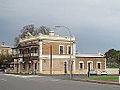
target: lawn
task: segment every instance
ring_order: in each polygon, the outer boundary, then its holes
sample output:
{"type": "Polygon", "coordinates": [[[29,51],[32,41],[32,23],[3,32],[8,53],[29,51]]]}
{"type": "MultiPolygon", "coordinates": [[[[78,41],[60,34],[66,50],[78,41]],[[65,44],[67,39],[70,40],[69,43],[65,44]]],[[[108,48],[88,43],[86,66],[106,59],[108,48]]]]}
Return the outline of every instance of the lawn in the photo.
{"type": "Polygon", "coordinates": [[[95,80],[99,80],[110,81],[118,81],[119,79],[119,77],[91,77],[89,78],[82,78],[85,79],[95,80]]]}

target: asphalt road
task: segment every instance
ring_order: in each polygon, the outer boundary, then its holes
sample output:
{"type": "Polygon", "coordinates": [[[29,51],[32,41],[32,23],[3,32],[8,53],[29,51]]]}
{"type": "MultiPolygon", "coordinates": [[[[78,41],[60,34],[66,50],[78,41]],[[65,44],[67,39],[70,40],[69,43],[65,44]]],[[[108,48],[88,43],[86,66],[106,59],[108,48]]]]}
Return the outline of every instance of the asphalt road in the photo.
{"type": "Polygon", "coordinates": [[[0,90],[120,90],[120,86],[112,85],[101,84],[91,83],[76,81],[66,80],[58,79],[47,76],[20,76],[10,75],[0,74],[0,90]]]}

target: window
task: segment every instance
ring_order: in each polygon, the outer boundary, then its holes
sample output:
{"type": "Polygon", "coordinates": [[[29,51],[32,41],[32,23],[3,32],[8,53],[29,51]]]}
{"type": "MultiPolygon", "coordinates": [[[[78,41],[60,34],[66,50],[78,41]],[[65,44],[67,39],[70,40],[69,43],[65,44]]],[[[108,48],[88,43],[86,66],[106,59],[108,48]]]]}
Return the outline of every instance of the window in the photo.
{"type": "Polygon", "coordinates": [[[69,44],[69,46],[67,46],[67,54],[72,54],[72,48],[69,44]]]}
{"type": "Polygon", "coordinates": [[[34,50],[35,53],[37,53],[37,47],[35,47],[34,50]]]}
{"type": "Polygon", "coordinates": [[[29,52],[29,48],[27,48],[27,55],[29,52]]]}
{"type": "Polygon", "coordinates": [[[101,67],[101,63],[99,62],[97,62],[97,68],[100,69],[101,67]]]}
{"type": "Polygon", "coordinates": [[[83,69],[84,67],[84,62],[83,61],[79,61],[79,69],[83,69]]]}
{"type": "Polygon", "coordinates": [[[68,54],[71,54],[71,47],[69,45],[68,50],[68,54]]]}
{"type": "Polygon", "coordinates": [[[64,48],[61,44],[59,47],[59,54],[63,54],[64,52],[64,48]]]}
{"type": "Polygon", "coordinates": [[[20,49],[20,54],[22,54],[22,49],[20,49]]]}
{"type": "Polygon", "coordinates": [[[100,63],[98,63],[98,69],[100,69],[100,63]]]}
{"type": "Polygon", "coordinates": [[[80,67],[81,70],[83,67],[83,63],[79,63],[80,67]]]}
{"type": "Polygon", "coordinates": [[[31,50],[32,53],[38,53],[38,48],[36,47],[32,47],[31,50]]]}

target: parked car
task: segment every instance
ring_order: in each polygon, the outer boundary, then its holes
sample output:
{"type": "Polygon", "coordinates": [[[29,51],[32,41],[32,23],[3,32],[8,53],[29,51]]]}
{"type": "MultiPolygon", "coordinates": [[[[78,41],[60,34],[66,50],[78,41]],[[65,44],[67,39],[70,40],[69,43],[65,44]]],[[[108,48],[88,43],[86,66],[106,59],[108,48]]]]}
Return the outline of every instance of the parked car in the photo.
{"type": "Polygon", "coordinates": [[[107,75],[107,71],[106,70],[102,70],[101,73],[101,75],[107,75]]]}
{"type": "Polygon", "coordinates": [[[5,70],[0,68],[0,72],[5,72],[3,71],[5,70]]]}
{"type": "Polygon", "coordinates": [[[90,70],[89,74],[92,75],[97,75],[97,71],[93,70],[90,70]]]}

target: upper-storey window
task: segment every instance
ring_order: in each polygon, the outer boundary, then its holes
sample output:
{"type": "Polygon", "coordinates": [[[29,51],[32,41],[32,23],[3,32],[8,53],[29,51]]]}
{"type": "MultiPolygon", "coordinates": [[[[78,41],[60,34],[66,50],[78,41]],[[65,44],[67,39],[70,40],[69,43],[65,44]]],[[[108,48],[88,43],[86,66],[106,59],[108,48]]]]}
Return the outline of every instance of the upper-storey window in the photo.
{"type": "Polygon", "coordinates": [[[70,45],[68,45],[67,48],[67,54],[72,54],[72,49],[70,45]]]}
{"type": "Polygon", "coordinates": [[[59,54],[63,54],[64,52],[64,47],[65,46],[61,45],[59,47],[59,54]]]}
{"type": "Polygon", "coordinates": [[[23,54],[22,49],[20,49],[19,52],[21,54],[23,54]]]}
{"type": "Polygon", "coordinates": [[[32,47],[31,49],[31,53],[38,53],[38,47],[32,47]]]}

